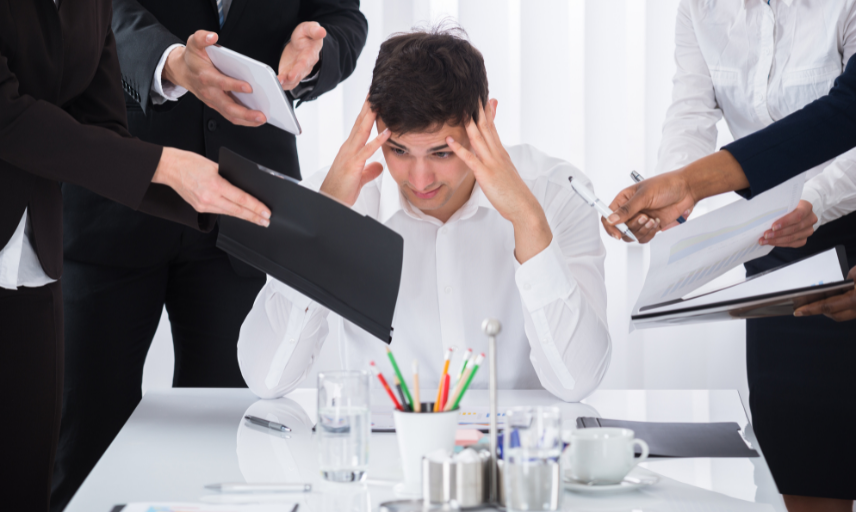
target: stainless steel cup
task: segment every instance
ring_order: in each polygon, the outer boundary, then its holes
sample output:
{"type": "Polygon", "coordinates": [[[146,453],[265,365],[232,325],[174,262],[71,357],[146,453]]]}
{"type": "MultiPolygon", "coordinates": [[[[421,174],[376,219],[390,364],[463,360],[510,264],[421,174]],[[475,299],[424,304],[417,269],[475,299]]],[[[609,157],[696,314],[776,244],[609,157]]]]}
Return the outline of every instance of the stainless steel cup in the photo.
{"type": "Polygon", "coordinates": [[[489,501],[489,477],[488,466],[490,462],[489,452],[485,450],[479,450],[479,461],[467,462],[448,460],[439,463],[423,457],[423,498],[426,505],[447,504],[454,502],[460,508],[477,507],[489,501]]]}

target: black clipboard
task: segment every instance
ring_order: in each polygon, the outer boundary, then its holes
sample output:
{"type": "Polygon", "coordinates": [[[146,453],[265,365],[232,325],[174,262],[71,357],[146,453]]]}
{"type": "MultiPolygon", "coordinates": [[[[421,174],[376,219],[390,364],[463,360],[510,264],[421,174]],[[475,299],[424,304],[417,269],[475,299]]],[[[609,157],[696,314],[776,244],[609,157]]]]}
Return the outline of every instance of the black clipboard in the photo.
{"type": "Polygon", "coordinates": [[[254,196],[268,206],[272,213],[270,226],[266,228],[229,216],[222,216],[219,221],[218,248],[279,280],[345,318],[386,343],[392,342],[392,321],[400,285],[403,254],[403,237],[374,219],[360,214],[335,200],[301,186],[297,181],[243,158],[227,148],[221,148],[219,158],[220,174],[231,183],[254,196]]]}
{"type": "MultiPolygon", "coordinates": [[[[673,303],[681,303],[684,299],[679,299],[665,303],[648,305],[640,308],[640,313],[631,316],[632,321],[639,323],[654,321],[661,323],[682,324],[699,323],[720,320],[747,319],[789,315],[804,305],[848,292],[854,288],[854,280],[844,280],[813,286],[795,289],[696,306],[674,309],[667,311],[652,313],[644,313],[644,311],[661,307],[673,303]]],[[[846,252],[842,245],[837,245],[835,249],[843,275],[847,276],[848,270],[846,252]]],[[[753,276],[746,280],[750,280],[776,271],[815,255],[811,255],[753,276]]]]}

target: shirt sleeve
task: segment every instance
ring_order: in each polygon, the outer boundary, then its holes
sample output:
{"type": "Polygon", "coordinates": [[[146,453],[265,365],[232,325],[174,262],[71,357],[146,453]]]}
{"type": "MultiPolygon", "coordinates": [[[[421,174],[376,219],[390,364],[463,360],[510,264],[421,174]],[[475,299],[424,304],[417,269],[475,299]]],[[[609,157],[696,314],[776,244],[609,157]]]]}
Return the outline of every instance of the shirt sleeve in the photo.
{"type": "Polygon", "coordinates": [[[680,168],[715,151],[717,136],[717,123],[722,117],[722,113],[717,104],[714,87],[709,69],[701,51],[694,29],[689,2],[685,0],[679,6],[675,30],[676,48],[675,52],[676,72],[673,79],[672,103],[667,110],[655,173],[659,174],[680,168]]]}
{"type": "MultiPolygon", "coordinates": [[[[598,217],[588,205],[565,189],[551,183],[540,200],[553,232],[552,242],[546,249],[517,268],[515,278],[523,306],[524,328],[531,347],[530,359],[544,388],[563,400],[572,402],[583,399],[597,388],[608,367],[611,351],[611,345],[606,318],[606,293],[603,266],[606,252],[600,237],[598,217]]],[[[588,182],[580,172],[575,178],[588,182]]]]}
{"type": "Polygon", "coordinates": [[[167,101],[176,101],[188,92],[186,88],[173,84],[168,81],[164,82],[162,76],[163,69],[166,63],[167,58],[172,51],[176,48],[185,46],[180,44],[173,44],[166,49],[162,55],[155,69],[151,89],[151,99],[153,104],[158,105],[165,103],[167,101]]]}
{"type": "MultiPolygon", "coordinates": [[[[815,231],[819,226],[837,219],[851,212],[856,211],[856,149],[852,149],[831,162],[820,174],[807,181],[804,187],[801,199],[805,200],[811,203],[818,220],[814,227],[815,231]]],[[[842,61],[845,65],[856,52],[856,3],[854,3],[849,14],[844,21],[842,61]]]]}
{"type": "Polygon", "coordinates": [[[329,332],[327,318],[329,310],[275,279],[271,279],[258,295],[253,307],[241,327],[238,342],[238,359],[242,374],[250,390],[261,398],[278,398],[294,390],[309,373],[329,332]]]}

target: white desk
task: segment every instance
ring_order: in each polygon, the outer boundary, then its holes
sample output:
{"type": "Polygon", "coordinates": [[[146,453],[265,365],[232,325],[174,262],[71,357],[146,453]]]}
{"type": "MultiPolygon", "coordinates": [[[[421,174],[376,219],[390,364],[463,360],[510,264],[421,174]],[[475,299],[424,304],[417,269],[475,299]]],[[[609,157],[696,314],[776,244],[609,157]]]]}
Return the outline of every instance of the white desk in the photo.
{"type": "MultiPolygon", "coordinates": [[[[319,480],[311,428],[315,414],[315,390],[297,390],[282,400],[260,401],[246,389],[174,389],[164,392],[149,392],[68,506],[66,512],[110,512],[112,505],[135,501],[197,501],[207,493],[202,487],[209,483],[278,481],[311,482],[314,486],[313,493],[293,496],[302,502],[300,512],[326,510],[364,512],[377,509],[381,502],[396,499],[391,485],[401,479],[400,462],[395,434],[376,433],[371,435],[369,481],[363,486],[325,484],[319,480]],[[246,413],[264,417],[271,414],[294,430],[288,439],[270,431],[246,426],[242,418],[246,413]]],[[[763,458],[748,459],[662,459],[644,463],[644,467],[661,475],[661,481],[648,489],[611,497],[591,497],[565,492],[564,510],[656,511],[786,511],[763,458]]],[[[545,391],[499,391],[500,408],[523,404],[560,406],[569,428],[580,415],[643,421],[735,421],[743,427],[750,442],[757,448],[737,391],[729,390],[705,391],[636,391],[598,390],[582,404],[564,404],[545,391]]],[[[464,406],[487,405],[487,391],[471,390],[465,397],[464,406]]],[[[385,400],[379,394],[372,399],[385,400]]]]}

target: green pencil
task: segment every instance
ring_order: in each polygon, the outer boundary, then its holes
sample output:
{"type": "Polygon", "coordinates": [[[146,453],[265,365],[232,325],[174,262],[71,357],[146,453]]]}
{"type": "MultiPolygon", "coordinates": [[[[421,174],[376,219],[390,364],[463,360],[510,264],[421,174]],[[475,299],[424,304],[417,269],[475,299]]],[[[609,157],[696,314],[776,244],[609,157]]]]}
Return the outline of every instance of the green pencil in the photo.
{"type": "Polygon", "coordinates": [[[401,383],[401,386],[408,404],[412,409],[413,400],[411,396],[408,388],[395,359],[390,349],[387,347],[387,353],[396,374],[401,383]]]}
{"type": "Polygon", "coordinates": [[[467,379],[463,386],[454,398],[454,402],[450,402],[444,409],[444,411],[452,410],[458,407],[460,401],[467,390],[485,356],[483,353],[476,358],[469,371],[467,379]]]}

